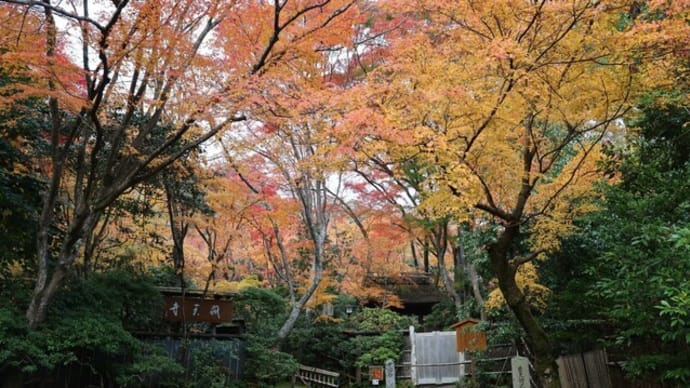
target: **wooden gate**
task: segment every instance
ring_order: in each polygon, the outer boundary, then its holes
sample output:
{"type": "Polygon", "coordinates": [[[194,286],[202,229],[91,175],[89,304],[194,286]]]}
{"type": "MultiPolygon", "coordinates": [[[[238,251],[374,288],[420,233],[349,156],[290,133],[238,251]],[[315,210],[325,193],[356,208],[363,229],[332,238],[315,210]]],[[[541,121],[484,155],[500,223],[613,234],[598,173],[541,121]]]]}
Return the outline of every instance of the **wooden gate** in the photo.
{"type": "Polygon", "coordinates": [[[456,336],[454,331],[448,332],[415,333],[414,328],[410,327],[411,357],[411,375],[412,379],[416,385],[429,384],[452,384],[458,382],[465,373],[464,366],[464,353],[459,353],[456,349],[456,336]]]}
{"type": "Polygon", "coordinates": [[[611,381],[608,368],[608,358],[605,350],[595,350],[584,353],[561,356],[557,360],[562,388],[608,388],[612,387],[611,381]]]}

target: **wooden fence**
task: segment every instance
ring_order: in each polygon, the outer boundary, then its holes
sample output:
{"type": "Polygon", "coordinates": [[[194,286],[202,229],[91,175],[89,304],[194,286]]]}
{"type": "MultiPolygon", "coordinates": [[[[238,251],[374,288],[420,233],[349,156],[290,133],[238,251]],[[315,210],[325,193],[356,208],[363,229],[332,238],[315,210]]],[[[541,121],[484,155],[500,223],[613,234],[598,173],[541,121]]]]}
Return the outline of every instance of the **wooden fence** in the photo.
{"type": "Polygon", "coordinates": [[[604,350],[596,350],[588,352],[558,357],[557,361],[562,388],[612,388],[611,379],[609,373],[608,357],[604,350]]]}
{"type": "Polygon", "coordinates": [[[339,387],[340,374],[335,372],[307,366],[301,365],[293,381],[293,387],[295,380],[298,379],[307,385],[311,386],[311,385],[323,387],[339,387]]]}

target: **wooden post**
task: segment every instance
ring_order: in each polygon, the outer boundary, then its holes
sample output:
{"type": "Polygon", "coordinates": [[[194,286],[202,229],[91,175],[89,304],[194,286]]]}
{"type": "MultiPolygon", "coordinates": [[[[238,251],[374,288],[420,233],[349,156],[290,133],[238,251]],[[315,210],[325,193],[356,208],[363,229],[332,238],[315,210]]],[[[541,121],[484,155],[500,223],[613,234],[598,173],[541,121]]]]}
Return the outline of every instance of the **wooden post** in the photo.
{"type": "Polygon", "coordinates": [[[470,362],[470,364],[471,384],[473,388],[478,388],[479,386],[477,378],[477,370],[475,362],[472,356],[471,351],[466,351],[465,353],[468,361],[470,362]]]}

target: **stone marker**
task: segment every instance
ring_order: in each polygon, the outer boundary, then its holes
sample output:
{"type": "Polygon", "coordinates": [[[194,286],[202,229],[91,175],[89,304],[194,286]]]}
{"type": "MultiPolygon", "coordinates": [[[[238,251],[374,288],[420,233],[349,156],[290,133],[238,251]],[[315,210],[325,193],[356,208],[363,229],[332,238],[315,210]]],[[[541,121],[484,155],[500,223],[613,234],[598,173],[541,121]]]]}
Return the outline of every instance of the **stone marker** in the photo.
{"type": "Polygon", "coordinates": [[[516,356],[511,359],[511,368],[512,374],[513,388],[531,388],[530,380],[529,363],[528,358],[520,356],[516,356]]]}
{"type": "Polygon", "coordinates": [[[395,375],[395,365],[393,360],[389,359],[385,361],[385,376],[386,388],[395,388],[396,386],[395,375]]]}

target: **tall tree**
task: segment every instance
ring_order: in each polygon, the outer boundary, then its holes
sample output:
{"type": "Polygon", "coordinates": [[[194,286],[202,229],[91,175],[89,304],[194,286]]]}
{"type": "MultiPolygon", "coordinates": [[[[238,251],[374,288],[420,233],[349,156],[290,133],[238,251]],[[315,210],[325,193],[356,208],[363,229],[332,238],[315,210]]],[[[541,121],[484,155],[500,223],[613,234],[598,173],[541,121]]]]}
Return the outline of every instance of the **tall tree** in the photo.
{"type": "Polygon", "coordinates": [[[22,20],[25,15],[40,22],[32,24],[43,37],[43,45],[28,47],[23,41],[28,35],[19,22],[13,36],[20,43],[11,50],[33,73],[32,81],[13,85],[18,94],[45,96],[48,106],[50,150],[46,155],[45,172],[49,183],[44,192],[37,239],[38,272],[33,297],[26,314],[30,326],[35,327],[41,323],[56,292],[61,288],[81,249],[84,239],[91,234],[103,213],[118,197],[149,177],[155,175],[215,134],[243,118],[241,112],[247,105],[247,93],[261,89],[260,83],[273,76],[274,83],[287,59],[312,53],[321,46],[318,32],[326,30],[339,19],[348,17],[354,2],[338,0],[253,2],[215,1],[99,2],[100,8],[94,12],[90,1],[67,3],[69,10],[50,1],[6,0],[1,5],[22,20]],[[56,208],[69,194],[65,234],[56,241],[58,253],[53,257],[49,249],[53,243],[50,230],[56,219],[56,208]],[[69,46],[82,54],[79,65],[71,63],[60,51],[69,46]],[[80,35],[68,41],[66,30],[80,31],[80,35]],[[66,179],[72,171],[74,179],[66,179]]]}
{"type": "Polygon", "coordinates": [[[586,210],[579,199],[591,193],[590,183],[594,180],[600,142],[620,129],[618,121],[629,109],[634,75],[620,53],[616,41],[620,34],[615,25],[626,4],[574,0],[566,2],[504,0],[492,2],[412,2],[399,8],[408,12],[413,22],[402,38],[390,43],[396,60],[384,64],[370,74],[369,83],[360,90],[358,98],[371,109],[366,123],[354,116],[352,125],[372,128],[373,147],[386,147],[389,154],[403,160],[414,156],[428,166],[428,193],[422,208],[439,215],[452,215],[460,220],[488,216],[502,226],[494,240],[487,245],[492,270],[508,305],[527,334],[535,359],[535,366],[543,386],[559,386],[555,361],[548,338],[516,282],[516,275],[520,267],[558,246],[556,236],[568,232],[571,217],[586,210]],[[527,253],[522,246],[525,234],[530,237],[527,253]]]}
{"type": "MultiPolygon", "coordinates": [[[[261,131],[254,130],[255,136],[243,139],[240,146],[245,154],[253,153],[261,163],[256,168],[263,172],[263,183],[272,182],[274,188],[292,197],[299,205],[299,232],[308,243],[296,252],[289,252],[285,249],[286,242],[274,214],[267,214],[269,223],[264,231],[264,242],[274,243],[278,249],[276,259],[269,255],[272,262],[281,262],[275,268],[282,268],[281,273],[287,283],[292,303],[290,313],[277,334],[277,338],[279,343],[287,337],[305,306],[320,285],[328,259],[326,250],[329,226],[333,215],[334,200],[330,192],[327,181],[333,177],[328,159],[335,156],[330,150],[327,132],[317,127],[328,123],[315,123],[306,117],[303,122],[288,122],[279,127],[274,124],[264,124],[261,131]],[[309,279],[303,291],[299,293],[293,266],[294,256],[307,255],[308,259],[303,265],[308,266],[309,279]]],[[[256,193],[266,190],[257,184],[248,182],[256,193]]],[[[266,201],[266,206],[271,210],[272,206],[266,201]]],[[[268,252],[272,252],[270,245],[268,252]]]]}

